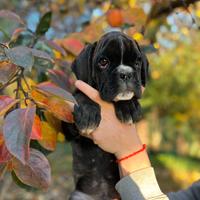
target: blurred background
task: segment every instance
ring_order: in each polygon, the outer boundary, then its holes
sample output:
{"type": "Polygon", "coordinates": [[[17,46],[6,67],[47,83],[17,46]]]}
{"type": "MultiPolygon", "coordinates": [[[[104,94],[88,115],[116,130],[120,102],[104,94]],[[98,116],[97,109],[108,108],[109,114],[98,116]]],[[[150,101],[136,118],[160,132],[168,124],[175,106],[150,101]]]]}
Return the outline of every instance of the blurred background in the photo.
{"type": "MultiPolygon", "coordinates": [[[[150,79],[141,102],[143,108],[144,116],[142,120],[137,124],[138,130],[141,135],[143,141],[148,144],[151,161],[156,170],[157,177],[163,192],[174,191],[187,187],[193,182],[200,179],[200,70],[200,2],[192,0],[113,0],[109,1],[93,0],[76,0],[72,1],[66,0],[9,0],[11,1],[1,0],[0,5],[1,9],[13,11],[23,19],[26,24],[26,31],[11,20],[0,18],[0,42],[6,42],[10,37],[13,41],[19,32],[25,37],[29,36],[27,29],[30,33],[35,30],[41,16],[48,11],[52,11],[52,19],[51,26],[47,31],[45,36],[47,40],[55,42],[61,49],[53,50],[54,59],[59,59],[64,63],[62,68],[67,68],[67,72],[70,73],[70,64],[76,55],[77,56],[85,44],[93,42],[97,40],[105,33],[112,30],[120,30],[129,35],[138,42],[146,53],[150,64],[150,79]]],[[[47,191],[30,191],[20,188],[13,182],[9,175],[5,174],[3,179],[0,182],[0,200],[65,200],[73,188],[73,183],[71,161],[72,161],[70,144],[66,142],[62,139],[58,139],[56,150],[48,155],[52,168],[52,174],[53,178],[51,186],[47,191]]],[[[48,46],[43,45],[43,49],[47,51],[52,51],[48,46]]]]}

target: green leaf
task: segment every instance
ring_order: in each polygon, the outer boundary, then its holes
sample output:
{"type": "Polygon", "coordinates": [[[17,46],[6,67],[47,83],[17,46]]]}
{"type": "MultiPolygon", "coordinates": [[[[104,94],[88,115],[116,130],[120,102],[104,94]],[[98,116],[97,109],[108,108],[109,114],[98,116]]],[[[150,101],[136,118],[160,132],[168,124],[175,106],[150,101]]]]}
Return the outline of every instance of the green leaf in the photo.
{"type": "Polygon", "coordinates": [[[38,74],[37,79],[38,77],[38,82],[41,82],[46,81],[47,79],[46,73],[47,69],[51,69],[53,66],[52,62],[49,61],[49,60],[37,57],[35,57],[34,68],[37,70],[38,74]],[[40,81],[39,80],[41,73],[43,77],[44,75],[44,79],[43,79],[40,81]]]}
{"type": "Polygon", "coordinates": [[[36,140],[31,140],[30,145],[30,147],[40,151],[41,152],[46,156],[50,154],[52,151],[50,151],[41,146],[39,142],[36,140]]]}
{"type": "Polygon", "coordinates": [[[23,24],[24,24],[23,20],[15,13],[11,11],[7,10],[0,10],[0,17],[15,21],[16,22],[23,24]]]}
{"type": "Polygon", "coordinates": [[[44,51],[39,50],[35,49],[30,49],[33,55],[33,56],[44,59],[45,60],[47,60],[53,63],[54,62],[50,55],[44,51]]]}
{"type": "Polygon", "coordinates": [[[48,161],[46,157],[39,151],[35,149],[30,149],[30,157],[28,161],[25,165],[22,163],[17,159],[13,159],[13,169],[16,175],[21,182],[27,185],[31,186],[35,188],[42,189],[47,189],[49,186],[51,182],[51,169],[48,161]]]}
{"type": "Polygon", "coordinates": [[[47,80],[46,71],[48,69],[53,68],[53,65],[54,61],[50,58],[53,57],[53,53],[51,48],[43,42],[41,41],[39,41],[35,44],[34,49],[34,50],[39,51],[41,51],[45,53],[40,55],[35,52],[35,58],[34,67],[37,71],[38,72],[38,76],[36,77],[40,78],[39,77],[44,75],[45,79],[44,79],[41,81],[47,80]],[[48,54],[48,57],[44,55],[44,54],[48,54]]]}
{"type": "Polygon", "coordinates": [[[9,43],[9,47],[12,48],[16,47],[17,46],[32,46],[34,44],[35,38],[34,34],[30,31],[23,28],[18,28],[13,32],[12,37],[9,43]]]}
{"type": "Polygon", "coordinates": [[[8,150],[11,154],[17,158],[24,164],[28,161],[29,157],[29,149],[30,139],[35,113],[36,108],[34,107],[27,107],[29,108],[21,109],[17,109],[11,112],[6,116],[3,128],[3,133],[6,146],[8,150]]]}
{"type": "Polygon", "coordinates": [[[141,46],[141,50],[145,53],[147,54],[150,53],[154,53],[158,51],[158,49],[157,49],[151,44],[149,45],[147,45],[143,46],[145,45],[141,46]]]}
{"type": "Polygon", "coordinates": [[[30,52],[29,48],[22,46],[17,46],[19,47],[15,47],[11,49],[5,49],[6,56],[7,56],[11,63],[12,63],[18,66],[25,68],[29,68],[31,69],[34,63],[34,58],[31,51],[30,52]]]}
{"type": "Polygon", "coordinates": [[[1,54],[1,51],[0,54],[0,62],[7,61],[8,60],[6,56],[4,55],[6,54],[1,54]]]}
{"type": "Polygon", "coordinates": [[[39,23],[36,29],[36,34],[39,36],[41,36],[45,34],[48,30],[50,26],[52,17],[52,12],[50,12],[52,11],[48,12],[41,17],[43,18],[41,18],[39,23]]]}

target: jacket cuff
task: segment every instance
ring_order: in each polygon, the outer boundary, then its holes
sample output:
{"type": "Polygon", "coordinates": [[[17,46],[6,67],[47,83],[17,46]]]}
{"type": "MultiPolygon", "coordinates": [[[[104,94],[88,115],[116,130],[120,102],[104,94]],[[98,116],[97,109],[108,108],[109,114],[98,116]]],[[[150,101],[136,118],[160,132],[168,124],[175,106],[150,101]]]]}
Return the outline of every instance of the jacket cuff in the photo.
{"type": "Polygon", "coordinates": [[[149,167],[144,169],[143,169],[136,171],[135,171],[129,175],[121,179],[116,185],[116,189],[120,194],[123,200],[124,199],[128,200],[137,199],[163,199],[168,199],[167,196],[162,193],[158,184],[156,178],[153,167],[149,167]]]}

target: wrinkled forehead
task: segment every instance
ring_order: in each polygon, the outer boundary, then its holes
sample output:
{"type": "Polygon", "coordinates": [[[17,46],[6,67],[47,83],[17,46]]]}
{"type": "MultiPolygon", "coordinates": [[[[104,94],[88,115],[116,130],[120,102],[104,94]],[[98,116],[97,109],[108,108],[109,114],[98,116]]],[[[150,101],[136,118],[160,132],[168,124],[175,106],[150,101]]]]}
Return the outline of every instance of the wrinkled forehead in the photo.
{"type": "Polygon", "coordinates": [[[116,61],[117,60],[122,63],[122,62],[127,60],[128,59],[133,59],[139,56],[140,56],[140,52],[135,42],[135,41],[132,40],[125,35],[117,34],[108,34],[104,36],[103,36],[99,42],[97,44],[96,50],[100,56],[101,55],[102,55],[108,58],[113,59],[116,61]]]}

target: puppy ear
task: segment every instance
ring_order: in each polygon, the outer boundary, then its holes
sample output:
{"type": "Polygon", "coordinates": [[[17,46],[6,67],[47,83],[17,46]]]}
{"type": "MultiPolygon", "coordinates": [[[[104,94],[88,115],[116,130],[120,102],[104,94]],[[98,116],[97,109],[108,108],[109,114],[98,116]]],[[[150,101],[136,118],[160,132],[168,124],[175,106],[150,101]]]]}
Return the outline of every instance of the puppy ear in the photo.
{"type": "Polygon", "coordinates": [[[75,74],[77,78],[77,79],[82,80],[87,83],[91,84],[93,72],[92,65],[92,60],[94,52],[96,45],[96,43],[92,44],[89,44],[85,47],[74,61],[73,60],[72,66],[72,70],[75,74]]]}
{"type": "Polygon", "coordinates": [[[142,61],[141,74],[141,81],[143,86],[145,87],[147,82],[149,78],[149,63],[147,58],[145,54],[141,49],[138,43],[135,41],[136,45],[137,45],[138,49],[141,53],[142,57],[141,56],[142,61]]]}
{"type": "Polygon", "coordinates": [[[149,78],[149,63],[147,58],[145,54],[145,53],[142,52],[142,61],[141,76],[141,81],[143,86],[145,87],[147,82],[149,78]]]}

